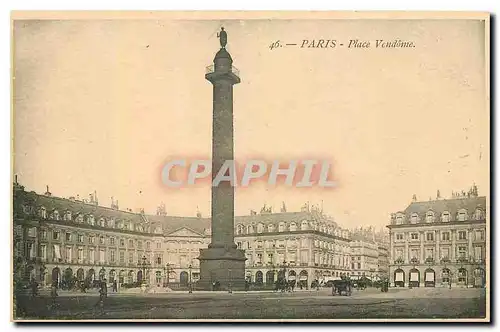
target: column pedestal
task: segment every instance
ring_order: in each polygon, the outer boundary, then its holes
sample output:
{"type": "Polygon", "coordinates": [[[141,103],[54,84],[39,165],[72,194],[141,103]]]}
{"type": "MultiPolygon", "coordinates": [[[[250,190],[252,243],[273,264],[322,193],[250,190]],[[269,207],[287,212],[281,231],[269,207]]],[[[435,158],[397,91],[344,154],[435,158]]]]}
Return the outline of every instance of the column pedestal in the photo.
{"type": "Polygon", "coordinates": [[[200,279],[197,284],[196,289],[201,290],[213,290],[213,282],[219,282],[219,290],[227,291],[230,283],[232,290],[245,290],[245,264],[246,258],[243,250],[232,248],[209,248],[200,250],[200,254],[199,258],[200,264],[200,279]]]}

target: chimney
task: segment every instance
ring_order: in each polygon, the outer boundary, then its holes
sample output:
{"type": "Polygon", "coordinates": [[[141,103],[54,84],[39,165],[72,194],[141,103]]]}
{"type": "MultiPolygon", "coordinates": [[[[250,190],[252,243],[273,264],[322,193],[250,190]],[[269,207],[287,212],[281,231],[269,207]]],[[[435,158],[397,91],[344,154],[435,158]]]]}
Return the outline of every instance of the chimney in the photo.
{"type": "Polygon", "coordinates": [[[46,191],[44,195],[50,197],[51,195],[50,190],[49,192],[49,187],[47,184],[46,189],[46,191]]]}

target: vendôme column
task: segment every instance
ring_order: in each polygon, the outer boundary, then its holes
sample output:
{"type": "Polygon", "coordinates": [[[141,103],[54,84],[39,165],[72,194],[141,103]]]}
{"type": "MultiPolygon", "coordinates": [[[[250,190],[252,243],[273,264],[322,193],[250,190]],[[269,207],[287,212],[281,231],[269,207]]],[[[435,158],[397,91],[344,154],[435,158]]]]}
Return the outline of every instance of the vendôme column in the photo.
{"type": "MultiPolygon", "coordinates": [[[[238,250],[234,240],[234,188],[229,181],[222,181],[216,186],[212,186],[211,216],[211,242],[207,249],[200,250],[200,280],[197,288],[204,289],[211,289],[216,288],[221,290],[234,289],[243,289],[245,284],[245,262],[246,258],[243,250],[238,250]]],[[[219,35],[221,48],[216,54],[212,65],[204,77],[213,84],[213,123],[212,146],[212,181],[226,160],[233,160],[233,85],[240,83],[240,79],[237,71],[232,65],[232,58],[226,49],[227,39],[227,34],[222,27],[219,35]]]]}

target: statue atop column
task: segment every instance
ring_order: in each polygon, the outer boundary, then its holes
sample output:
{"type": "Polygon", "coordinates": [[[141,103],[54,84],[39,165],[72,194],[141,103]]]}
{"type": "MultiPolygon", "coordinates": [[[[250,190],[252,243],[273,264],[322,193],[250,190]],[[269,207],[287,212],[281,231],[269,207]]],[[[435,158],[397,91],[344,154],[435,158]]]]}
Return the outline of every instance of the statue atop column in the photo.
{"type": "Polygon", "coordinates": [[[224,27],[221,27],[221,31],[218,33],[217,34],[218,39],[219,37],[221,48],[225,48],[225,47],[227,43],[227,33],[228,32],[224,31],[224,27]]]}

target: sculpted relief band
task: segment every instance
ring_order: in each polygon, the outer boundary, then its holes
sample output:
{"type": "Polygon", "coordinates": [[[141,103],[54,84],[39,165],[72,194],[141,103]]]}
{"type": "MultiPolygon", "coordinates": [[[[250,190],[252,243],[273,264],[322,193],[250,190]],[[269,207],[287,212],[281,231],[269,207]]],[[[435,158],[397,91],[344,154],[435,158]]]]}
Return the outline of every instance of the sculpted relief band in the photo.
{"type": "Polygon", "coordinates": [[[212,178],[212,186],[217,187],[223,183],[228,183],[233,187],[248,187],[252,182],[252,180],[265,180],[270,185],[276,185],[282,179],[283,184],[287,186],[304,187],[335,187],[336,183],[329,178],[331,165],[328,161],[308,160],[303,160],[299,161],[293,160],[285,163],[276,161],[270,163],[262,160],[250,160],[239,166],[235,160],[225,160],[217,173],[212,176],[212,162],[209,160],[195,160],[189,162],[185,160],[173,160],[164,165],[161,176],[163,184],[168,187],[176,187],[191,186],[195,185],[197,180],[212,178]],[[177,178],[172,175],[176,168],[182,168],[187,171],[187,176],[182,179],[177,178]]]}

